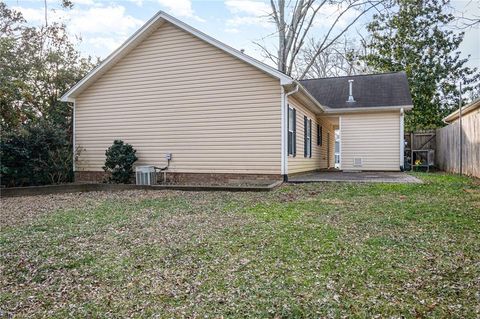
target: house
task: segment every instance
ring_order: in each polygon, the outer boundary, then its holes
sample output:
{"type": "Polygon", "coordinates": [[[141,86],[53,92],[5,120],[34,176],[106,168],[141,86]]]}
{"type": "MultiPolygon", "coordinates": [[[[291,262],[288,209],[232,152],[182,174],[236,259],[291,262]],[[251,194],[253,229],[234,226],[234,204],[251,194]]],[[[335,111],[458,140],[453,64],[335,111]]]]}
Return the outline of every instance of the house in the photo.
{"type": "Polygon", "coordinates": [[[479,98],[449,114],[442,120],[448,125],[442,128],[436,129],[436,161],[439,168],[448,172],[459,173],[480,178],[480,98],[479,98]]]}
{"type": "Polygon", "coordinates": [[[413,108],[405,73],[396,73],[298,81],[222,43],[163,12],[159,12],[121,46],[63,96],[62,101],[74,102],[74,148],[76,152],[74,167],[76,181],[89,181],[102,179],[105,151],[117,138],[133,145],[139,158],[138,165],[166,165],[165,154],[172,154],[167,176],[173,181],[218,180],[234,178],[262,179],[283,178],[290,174],[335,167],[335,129],[340,131],[340,168],[344,170],[378,170],[398,171],[402,168],[403,146],[403,112],[413,108]]]}

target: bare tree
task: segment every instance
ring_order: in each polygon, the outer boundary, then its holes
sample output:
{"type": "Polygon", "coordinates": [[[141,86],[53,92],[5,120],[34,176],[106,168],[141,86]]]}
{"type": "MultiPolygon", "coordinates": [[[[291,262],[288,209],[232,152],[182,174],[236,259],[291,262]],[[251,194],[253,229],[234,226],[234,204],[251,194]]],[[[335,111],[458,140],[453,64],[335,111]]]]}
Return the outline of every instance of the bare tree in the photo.
{"type": "Polygon", "coordinates": [[[311,56],[311,60],[304,64],[302,72],[298,73],[300,79],[304,78],[309,72],[318,56],[334,44],[365,14],[386,1],[384,0],[296,0],[293,5],[282,0],[270,0],[272,12],[270,17],[275,25],[278,36],[278,45],[276,52],[272,52],[266,45],[257,42],[265,56],[276,64],[278,69],[286,74],[291,75],[295,67],[296,60],[305,44],[313,38],[309,33],[314,25],[319,13],[328,6],[336,6],[338,9],[321,38],[314,40],[316,50],[311,56]],[[345,26],[341,24],[342,19],[350,12],[356,12],[355,17],[350,20],[345,26]]]}
{"type": "MultiPolygon", "coordinates": [[[[358,56],[364,55],[363,54],[364,47],[358,46],[356,41],[345,36],[317,55],[318,49],[318,44],[314,40],[310,40],[301,51],[301,52],[297,58],[296,69],[303,70],[312,60],[313,62],[310,68],[303,78],[313,78],[330,77],[361,74],[368,72],[367,66],[363,63],[359,61],[358,56]]],[[[293,76],[296,76],[295,69],[293,76]]]]}
{"type": "MultiPolygon", "coordinates": [[[[470,11],[465,11],[473,2],[472,0],[471,0],[466,3],[464,11],[457,12],[459,13],[456,14],[458,14],[456,18],[457,26],[458,29],[462,29],[479,28],[480,26],[480,15],[478,14],[471,13],[470,11]]],[[[477,9],[480,9],[480,2],[476,2],[477,4],[477,9]]]]}

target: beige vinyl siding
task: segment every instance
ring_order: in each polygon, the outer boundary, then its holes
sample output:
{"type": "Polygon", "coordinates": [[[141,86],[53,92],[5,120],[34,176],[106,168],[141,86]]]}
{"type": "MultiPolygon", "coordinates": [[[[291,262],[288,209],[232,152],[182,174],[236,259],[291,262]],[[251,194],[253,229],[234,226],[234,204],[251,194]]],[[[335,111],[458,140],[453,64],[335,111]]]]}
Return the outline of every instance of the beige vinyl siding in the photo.
{"type": "Polygon", "coordinates": [[[327,132],[330,132],[330,166],[334,167],[334,139],[335,139],[333,127],[325,120],[320,117],[318,117],[295,99],[290,97],[289,100],[289,105],[296,109],[296,156],[288,156],[288,174],[291,174],[320,169],[328,167],[327,154],[327,132]],[[312,158],[304,157],[304,116],[312,120],[312,158]],[[317,145],[317,123],[323,126],[322,146],[317,145]]]}
{"type": "Polygon", "coordinates": [[[341,166],[342,170],[373,170],[398,171],[400,166],[400,112],[394,112],[382,113],[349,114],[342,115],[340,124],[341,134],[341,166]],[[362,158],[362,166],[358,167],[354,166],[354,157],[362,158]]]}
{"type": "Polygon", "coordinates": [[[77,147],[82,150],[76,165],[76,171],[101,171],[105,160],[105,151],[115,139],[121,139],[137,148],[138,165],[149,164],[160,166],[165,165],[164,155],[168,152],[172,153],[170,170],[175,172],[281,174],[281,91],[279,80],[166,22],[76,98],[75,138],[77,147]]]}

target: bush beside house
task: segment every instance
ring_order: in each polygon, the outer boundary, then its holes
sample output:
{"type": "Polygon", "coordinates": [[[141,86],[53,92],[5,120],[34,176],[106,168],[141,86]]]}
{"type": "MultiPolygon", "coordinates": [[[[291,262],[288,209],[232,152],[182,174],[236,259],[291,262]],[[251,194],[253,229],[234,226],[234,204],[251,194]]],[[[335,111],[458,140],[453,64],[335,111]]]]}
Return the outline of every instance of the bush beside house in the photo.
{"type": "Polygon", "coordinates": [[[73,181],[72,156],[72,146],[66,131],[46,122],[39,122],[29,124],[2,134],[0,142],[0,161],[1,184],[8,187],[23,186],[29,186],[64,183],[73,181]]]}
{"type": "Polygon", "coordinates": [[[103,167],[104,171],[108,173],[108,181],[114,183],[130,183],[132,179],[133,173],[133,165],[138,159],[136,155],[136,151],[129,143],[125,143],[121,140],[115,140],[112,145],[107,149],[105,153],[106,157],[105,166],[103,167]]]}

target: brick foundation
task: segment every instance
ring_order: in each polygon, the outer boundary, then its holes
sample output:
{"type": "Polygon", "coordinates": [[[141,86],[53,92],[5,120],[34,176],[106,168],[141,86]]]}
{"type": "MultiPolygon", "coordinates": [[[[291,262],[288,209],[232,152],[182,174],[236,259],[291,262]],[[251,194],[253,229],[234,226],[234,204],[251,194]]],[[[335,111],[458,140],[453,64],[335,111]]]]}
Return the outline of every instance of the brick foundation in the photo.
{"type": "Polygon", "coordinates": [[[105,180],[106,174],[105,172],[99,171],[76,171],[74,176],[75,178],[75,182],[79,182],[81,183],[86,182],[102,182],[105,180]]]}
{"type": "MultiPolygon", "coordinates": [[[[167,173],[167,183],[176,184],[231,184],[254,183],[262,183],[272,181],[282,180],[282,176],[273,174],[250,174],[228,173],[167,173]]],[[[163,175],[159,173],[158,180],[159,182],[163,180],[163,175]]]]}
{"type": "MultiPolygon", "coordinates": [[[[203,184],[243,184],[248,183],[261,184],[269,182],[284,180],[281,174],[252,174],[230,173],[190,173],[168,172],[166,175],[168,184],[200,185],[203,184]]],[[[96,171],[77,171],[75,174],[75,182],[103,182],[106,176],[106,172],[96,171]]],[[[163,173],[158,173],[158,181],[160,184],[163,180],[163,173]]]]}

